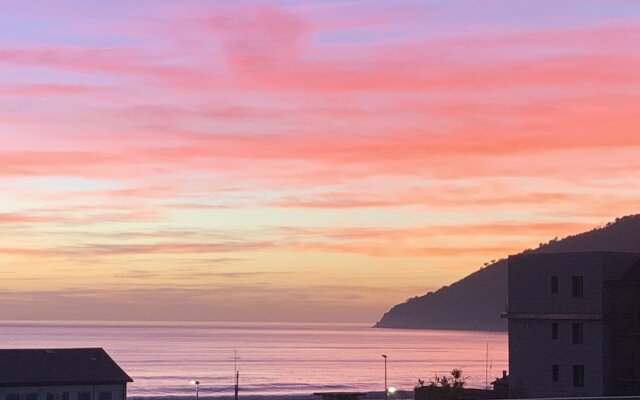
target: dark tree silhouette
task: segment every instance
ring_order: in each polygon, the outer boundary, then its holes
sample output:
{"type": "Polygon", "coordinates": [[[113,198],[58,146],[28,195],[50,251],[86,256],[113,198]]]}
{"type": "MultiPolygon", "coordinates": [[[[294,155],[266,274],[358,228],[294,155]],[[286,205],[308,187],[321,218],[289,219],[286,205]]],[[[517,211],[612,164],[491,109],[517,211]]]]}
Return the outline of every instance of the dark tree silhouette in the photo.
{"type": "Polygon", "coordinates": [[[436,374],[433,380],[430,380],[430,386],[437,387],[458,389],[462,389],[465,385],[468,377],[464,376],[461,369],[453,369],[449,375],[439,376],[436,374]]]}

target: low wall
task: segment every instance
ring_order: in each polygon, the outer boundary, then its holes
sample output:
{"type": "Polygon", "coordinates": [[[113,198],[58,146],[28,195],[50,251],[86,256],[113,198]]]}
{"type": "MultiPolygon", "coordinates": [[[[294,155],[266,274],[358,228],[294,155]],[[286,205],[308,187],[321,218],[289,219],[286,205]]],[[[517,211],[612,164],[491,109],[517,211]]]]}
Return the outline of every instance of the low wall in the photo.
{"type": "Polygon", "coordinates": [[[460,389],[429,386],[415,387],[415,400],[486,400],[504,398],[499,396],[499,394],[492,390],[476,389],[466,388],[460,389]]]}

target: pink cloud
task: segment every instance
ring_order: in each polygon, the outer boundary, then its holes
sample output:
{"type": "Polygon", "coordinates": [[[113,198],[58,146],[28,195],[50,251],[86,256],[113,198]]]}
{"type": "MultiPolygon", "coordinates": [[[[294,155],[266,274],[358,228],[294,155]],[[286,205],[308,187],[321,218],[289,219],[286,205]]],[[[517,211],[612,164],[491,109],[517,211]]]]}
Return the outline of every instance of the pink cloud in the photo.
{"type": "MultiPolygon", "coordinates": [[[[568,121],[555,121],[551,127],[530,128],[515,134],[506,129],[488,134],[431,135],[427,133],[372,134],[368,136],[344,135],[313,135],[302,138],[293,134],[273,135],[195,135],[176,133],[174,137],[176,144],[166,145],[151,143],[147,147],[133,144],[113,142],[108,148],[83,151],[1,151],[3,162],[0,166],[0,176],[67,176],[127,178],[133,165],[138,177],[159,176],[168,172],[176,173],[217,172],[261,180],[268,179],[284,185],[306,180],[309,184],[380,175],[431,176],[453,177],[498,175],[507,170],[498,157],[532,156],[545,151],[557,152],[593,149],[607,152],[640,146],[640,139],[636,134],[637,121],[630,116],[617,119],[578,117],[590,124],[574,129],[570,116],[568,121]],[[297,169],[291,172],[291,166],[297,163],[297,169]],[[603,130],[612,133],[606,136],[602,135],[603,130]]],[[[541,165],[525,164],[509,165],[509,174],[534,175],[541,165]]],[[[553,177],[590,172],[574,164],[550,172],[553,177]]],[[[600,163],[596,158],[594,166],[600,163]]]]}
{"type": "Polygon", "coordinates": [[[0,48],[0,63],[22,66],[37,67],[45,69],[66,70],[86,73],[103,74],[125,79],[136,78],[143,78],[176,86],[193,87],[200,87],[203,83],[212,84],[220,84],[225,81],[210,73],[205,73],[186,66],[174,65],[161,62],[151,55],[138,49],[128,48],[108,48],[98,49],[57,45],[57,46],[18,48],[0,48]]]}
{"type": "Polygon", "coordinates": [[[49,83],[47,84],[33,84],[11,85],[4,85],[0,86],[0,96],[13,97],[41,97],[64,96],[72,96],[95,95],[104,94],[110,90],[105,87],[93,85],[75,84],[55,84],[49,83]]]}
{"type": "Polygon", "coordinates": [[[166,215],[155,209],[149,207],[145,208],[136,207],[131,204],[125,205],[121,203],[120,208],[112,204],[108,205],[99,204],[93,206],[74,204],[49,209],[44,207],[16,212],[0,214],[0,225],[12,225],[32,228],[36,230],[46,226],[65,225],[78,226],[92,224],[110,224],[122,222],[127,223],[153,221],[157,222],[165,219],[166,215]]]}

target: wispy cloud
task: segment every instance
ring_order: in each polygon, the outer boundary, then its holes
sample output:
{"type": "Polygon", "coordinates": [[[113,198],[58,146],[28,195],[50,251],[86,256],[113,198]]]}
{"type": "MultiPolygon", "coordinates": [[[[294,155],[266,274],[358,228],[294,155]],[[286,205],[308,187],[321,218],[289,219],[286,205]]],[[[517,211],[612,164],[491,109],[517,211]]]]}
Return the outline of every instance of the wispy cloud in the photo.
{"type": "MultiPolygon", "coordinates": [[[[503,4],[499,16],[483,6],[463,14],[456,3],[283,3],[123,2],[85,5],[61,1],[46,9],[25,2],[8,7],[0,18],[20,22],[21,30],[10,30],[0,43],[0,259],[13,273],[0,287],[30,296],[45,311],[43,277],[69,293],[56,292],[56,308],[71,302],[66,296],[92,296],[70,282],[94,285],[100,295],[93,305],[103,311],[117,294],[125,304],[135,292],[101,292],[112,285],[139,282],[141,303],[151,307],[171,277],[191,276],[182,268],[213,268],[200,271],[209,285],[218,280],[236,282],[218,293],[278,298],[272,305],[303,319],[302,309],[315,310],[335,304],[321,300],[328,289],[336,299],[346,299],[329,284],[363,278],[364,286],[345,288],[345,295],[379,309],[384,300],[371,288],[381,282],[410,288],[417,279],[443,285],[493,258],[638,211],[640,152],[637,87],[640,82],[639,14],[618,2],[597,2],[597,16],[583,8],[586,2],[503,4]],[[285,303],[298,297],[306,300],[298,309],[285,303]],[[69,19],[71,7],[84,18],[69,19]],[[280,275],[263,274],[268,269],[286,272],[280,275]],[[397,272],[390,279],[386,274],[392,264],[397,272]]],[[[186,291],[172,296],[179,305],[213,304],[223,298],[198,292],[199,303],[179,299],[186,291]]],[[[249,302],[240,302],[245,315],[254,315],[249,302]]],[[[217,309],[210,316],[228,316],[227,310],[217,309]]],[[[6,299],[21,304],[17,294],[6,299]]],[[[141,308],[129,317],[146,315],[141,308]]]]}

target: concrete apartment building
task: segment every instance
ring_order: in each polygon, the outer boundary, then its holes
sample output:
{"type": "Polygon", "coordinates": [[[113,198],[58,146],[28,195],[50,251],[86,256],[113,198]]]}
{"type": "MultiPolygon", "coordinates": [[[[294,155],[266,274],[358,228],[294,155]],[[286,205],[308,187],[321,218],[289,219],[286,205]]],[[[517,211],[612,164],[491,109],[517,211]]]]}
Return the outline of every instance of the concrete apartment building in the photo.
{"type": "Polygon", "coordinates": [[[126,385],[132,380],[109,356],[102,348],[77,348],[75,349],[14,349],[0,350],[0,400],[126,400],[126,385]]]}
{"type": "Polygon", "coordinates": [[[640,394],[640,254],[605,252],[583,252],[585,253],[527,254],[510,257],[508,269],[508,305],[507,312],[509,336],[509,388],[511,397],[562,397],[636,395],[640,394]]]}

